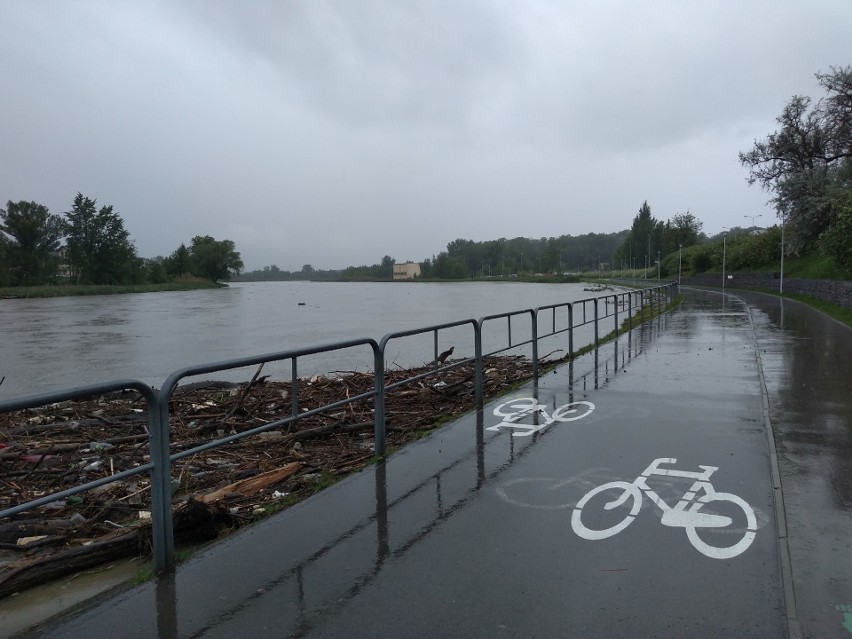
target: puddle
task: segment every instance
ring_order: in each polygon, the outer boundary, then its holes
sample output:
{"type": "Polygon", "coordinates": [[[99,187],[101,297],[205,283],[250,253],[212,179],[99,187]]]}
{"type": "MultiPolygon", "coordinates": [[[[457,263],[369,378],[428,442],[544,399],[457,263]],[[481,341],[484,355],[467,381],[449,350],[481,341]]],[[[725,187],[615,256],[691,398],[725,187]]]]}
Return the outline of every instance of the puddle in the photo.
{"type": "Polygon", "coordinates": [[[0,636],[9,637],[26,630],[89,599],[109,590],[129,580],[146,564],[143,560],[137,558],[113,562],[102,568],[98,568],[46,584],[29,589],[0,601],[0,636]]]}

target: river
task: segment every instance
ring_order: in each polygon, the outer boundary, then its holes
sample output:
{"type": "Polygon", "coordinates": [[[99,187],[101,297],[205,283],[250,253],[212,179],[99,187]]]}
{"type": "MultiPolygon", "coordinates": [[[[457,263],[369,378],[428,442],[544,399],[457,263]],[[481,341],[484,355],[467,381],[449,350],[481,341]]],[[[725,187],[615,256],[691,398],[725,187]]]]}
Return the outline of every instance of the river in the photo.
{"type": "MultiPolygon", "coordinates": [[[[541,284],[510,282],[402,283],[239,282],[220,289],[123,295],[0,300],[0,379],[0,400],[38,392],[130,377],[158,387],[172,371],[187,366],[365,337],[377,339],[388,333],[593,297],[581,284],[541,284]]],[[[306,358],[299,363],[299,376],[339,370],[366,370],[372,367],[371,351],[365,347],[306,358]]],[[[432,337],[418,341],[412,339],[388,349],[388,365],[415,366],[432,359],[432,337]]],[[[458,346],[454,356],[470,354],[471,330],[441,333],[441,347],[458,346]]],[[[247,380],[253,372],[244,370],[215,375],[221,379],[247,380]]],[[[529,332],[520,318],[511,326],[515,343],[529,332]]],[[[289,377],[289,365],[263,369],[276,376],[289,377]]],[[[592,334],[586,329],[583,339],[588,343],[592,334]]]]}

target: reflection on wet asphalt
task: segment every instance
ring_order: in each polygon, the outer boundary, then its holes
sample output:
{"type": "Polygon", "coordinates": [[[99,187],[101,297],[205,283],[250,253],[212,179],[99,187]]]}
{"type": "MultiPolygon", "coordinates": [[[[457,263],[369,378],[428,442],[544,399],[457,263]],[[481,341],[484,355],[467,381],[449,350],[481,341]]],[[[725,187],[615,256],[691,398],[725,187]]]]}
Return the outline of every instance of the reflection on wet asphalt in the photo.
{"type": "Polygon", "coordinates": [[[788,536],[799,619],[804,637],[827,637],[844,636],[843,623],[852,634],[852,598],[852,431],[852,329],[798,302],[760,294],[736,292],[752,309],[759,351],[765,375],[787,516],[788,536]]]}

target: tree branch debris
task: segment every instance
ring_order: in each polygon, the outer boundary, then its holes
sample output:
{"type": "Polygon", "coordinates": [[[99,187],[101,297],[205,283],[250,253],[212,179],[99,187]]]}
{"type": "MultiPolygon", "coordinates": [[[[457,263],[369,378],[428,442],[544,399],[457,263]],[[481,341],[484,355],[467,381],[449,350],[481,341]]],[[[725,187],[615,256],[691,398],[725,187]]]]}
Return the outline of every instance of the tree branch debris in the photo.
{"type": "MultiPolygon", "coordinates": [[[[344,475],[360,470],[374,458],[373,403],[372,399],[350,403],[177,461],[172,466],[173,509],[176,543],[194,543],[214,539],[301,500],[344,475]]],[[[0,508],[7,508],[149,462],[147,410],[138,392],[126,392],[0,414],[0,508]]],[[[151,553],[150,479],[146,473],[105,485],[0,522],[0,598],[36,584],[125,556],[151,553]]],[[[204,382],[179,387],[170,399],[170,450],[174,454],[215,439],[286,419],[292,411],[292,384],[261,377],[262,364],[247,384],[204,382]]],[[[447,417],[475,408],[473,363],[447,360],[448,369],[387,391],[385,404],[388,447],[401,446],[439,425],[447,417]]],[[[297,382],[299,411],[304,412],[373,390],[373,373],[340,372],[297,382]]],[[[497,397],[532,375],[532,363],[523,358],[503,356],[484,360],[484,397],[497,397]]],[[[386,386],[432,370],[431,365],[416,369],[385,371],[386,386]]]]}

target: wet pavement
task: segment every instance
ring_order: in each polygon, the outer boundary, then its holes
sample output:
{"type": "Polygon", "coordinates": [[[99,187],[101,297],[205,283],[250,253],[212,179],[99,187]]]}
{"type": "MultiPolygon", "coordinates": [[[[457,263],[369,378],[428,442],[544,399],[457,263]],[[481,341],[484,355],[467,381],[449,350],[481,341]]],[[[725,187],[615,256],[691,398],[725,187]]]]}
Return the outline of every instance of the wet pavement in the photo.
{"type": "Polygon", "coordinates": [[[798,302],[755,293],[736,292],[752,309],[757,343],[769,397],[769,415],[775,435],[778,465],[787,515],[787,533],[798,624],[804,637],[852,637],[852,472],[852,330],[798,302]]]}
{"type": "Polygon", "coordinates": [[[314,497],[221,542],[178,567],[175,574],[129,590],[43,631],[45,637],[685,637],[845,637],[848,606],[852,618],[850,523],[850,330],[796,304],[764,296],[689,290],[682,307],[492,403],[314,497]]]}

